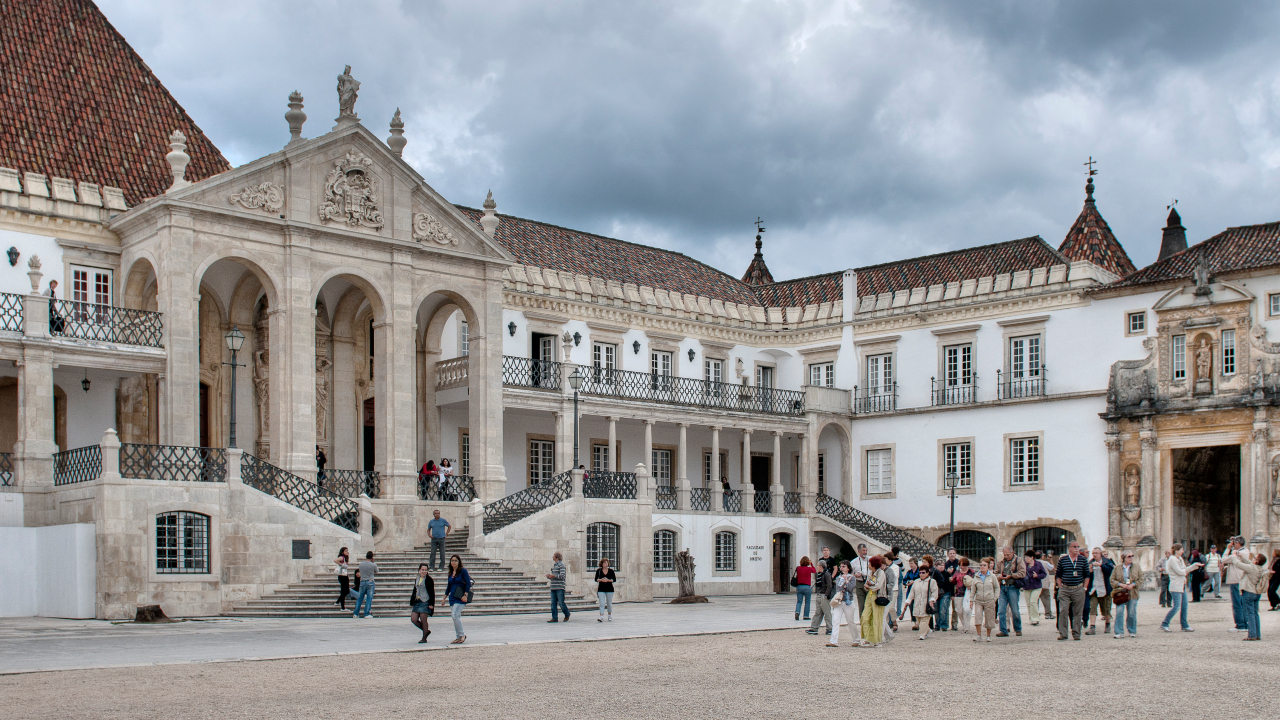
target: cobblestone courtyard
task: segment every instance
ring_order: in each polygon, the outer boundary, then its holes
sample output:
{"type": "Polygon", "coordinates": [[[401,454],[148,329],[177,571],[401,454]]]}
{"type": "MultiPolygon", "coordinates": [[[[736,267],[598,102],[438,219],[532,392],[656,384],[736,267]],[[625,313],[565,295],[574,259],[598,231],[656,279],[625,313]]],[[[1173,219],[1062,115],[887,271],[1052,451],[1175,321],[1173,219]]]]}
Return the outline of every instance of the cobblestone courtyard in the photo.
{"type": "MultiPolygon", "coordinates": [[[[1075,717],[1186,718],[1193,704],[1215,717],[1269,717],[1280,711],[1280,613],[1263,613],[1264,643],[1245,643],[1228,629],[1229,604],[1221,602],[1192,605],[1193,634],[1159,632],[1157,606],[1143,604],[1138,640],[1116,640],[1100,634],[1077,642],[1057,642],[1051,626],[1028,627],[1023,637],[974,645],[967,634],[947,633],[921,643],[906,633],[881,649],[824,648],[821,640],[796,629],[584,642],[524,642],[421,652],[376,653],[264,661],[199,663],[0,675],[7,718],[258,718],[262,717],[381,718],[428,714],[434,717],[662,718],[819,717],[831,713],[864,717],[955,717],[957,705],[969,708],[962,715],[984,718],[1075,717]],[[1176,704],[1168,701],[1168,687],[1190,689],[1176,704]]],[[[653,605],[644,609],[661,614],[679,613],[683,608],[653,605]]],[[[755,603],[782,606],[781,598],[763,598],[755,603]]],[[[714,612],[732,612],[727,603],[714,612]]]]}

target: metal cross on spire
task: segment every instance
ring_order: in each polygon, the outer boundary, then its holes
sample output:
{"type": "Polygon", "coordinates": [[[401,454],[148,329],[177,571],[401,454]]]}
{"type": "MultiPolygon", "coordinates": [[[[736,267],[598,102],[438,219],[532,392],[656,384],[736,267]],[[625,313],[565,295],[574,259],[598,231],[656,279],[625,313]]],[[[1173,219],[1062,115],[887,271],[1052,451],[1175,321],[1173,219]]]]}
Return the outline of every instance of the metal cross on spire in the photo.
{"type": "Polygon", "coordinates": [[[765,232],[766,228],[763,227],[761,217],[760,219],[759,215],[756,222],[758,234],[765,232]]]}
{"type": "Polygon", "coordinates": [[[1098,174],[1098,171],[1093,167],[1096,163],[1090,155],[1087,162],[1082,165],[1088,166],[1088,176],[1092,177],[1093,176],[1098,174]]]}

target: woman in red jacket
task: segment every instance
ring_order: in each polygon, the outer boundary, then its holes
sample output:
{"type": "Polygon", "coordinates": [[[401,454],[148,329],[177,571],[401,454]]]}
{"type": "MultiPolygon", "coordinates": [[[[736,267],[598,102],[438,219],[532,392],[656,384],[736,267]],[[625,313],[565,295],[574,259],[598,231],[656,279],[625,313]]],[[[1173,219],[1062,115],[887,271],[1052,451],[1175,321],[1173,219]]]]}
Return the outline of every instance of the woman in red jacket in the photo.
{"type": "Polygon", "coordinates": [[[803,619],[809,620],[812,595],[813,578],[816,570],[812,565],[808,556],[803,556],[800,562],[800,566],[796,568],[793,579],[796,589],[796,595],[795,620],[801,620],[801,609],[803,604],[803,619]]]}

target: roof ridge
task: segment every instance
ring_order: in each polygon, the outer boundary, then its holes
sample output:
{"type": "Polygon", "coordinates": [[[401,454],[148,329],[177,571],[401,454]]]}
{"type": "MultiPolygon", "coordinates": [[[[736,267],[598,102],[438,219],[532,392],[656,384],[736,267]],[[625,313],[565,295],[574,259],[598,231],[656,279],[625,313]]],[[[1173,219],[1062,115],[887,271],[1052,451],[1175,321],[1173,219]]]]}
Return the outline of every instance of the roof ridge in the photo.
{"type": "Polygon", "coordinates": [[[860,272],[880,269],[908,262],[916,262],[945,257],[972,251],[984,250],[1031,241],[1037,241],[1046,249],[1069,265],[1070,261],[1038,235],[983,245],[979,245],[948,251],[887,262],[855,268],[854,272],[860,272]]]}

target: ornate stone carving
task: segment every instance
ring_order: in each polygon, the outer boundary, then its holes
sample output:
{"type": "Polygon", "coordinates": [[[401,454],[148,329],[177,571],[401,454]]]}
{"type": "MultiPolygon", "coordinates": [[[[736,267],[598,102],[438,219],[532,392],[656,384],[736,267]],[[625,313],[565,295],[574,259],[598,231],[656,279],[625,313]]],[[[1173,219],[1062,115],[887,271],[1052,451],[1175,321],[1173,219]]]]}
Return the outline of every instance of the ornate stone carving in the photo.
{"type": "Polygon", "coordinates": [[[1148,337],[1142,343],[1148,354],[1145,359],[1118,361],[1112,365],[1108,397],[1109,409],[1113,411],[1119,408],[1137,406],[1148,407],[1151,401],[1153,384],[1150,375],[1152,362],[1155,358],[1155,339],[1148,337]]]}
{"type": "Polygon", "coordinates": [[[284,189],[279,185],[272,182],[264,182],[257,185],[247,186],[239,192],[230,196],[229,200],[230,204],[238,204],[247,209],[255,209],[260,208],[269,213],[277,213],[283,208],[284,198],[284,189]]]}
{"type": "Polygon", "coordinates": [[[349,152],[337,161],[326,179],[324,190],[325,200],[319,209],[320,221],[338,220],[352,227],[363,226],[381,230],[384,224],[384,219],[379,207],[379,180],[371,171],[374,162],[362,154],[349,152]]]}
{"type": "Polygon", "coordinates": [[[1131,464],[1125,469],[1123,478],[1125,503],[1126,510],[1130,507],[1136,507],[1140,504],[1141,488],[1141,470],[1137,464],[1131,464]]]}
{"type": "Polygon", "coordinates": [[[448,228],[439,220],[427,213],[413,213],[412,238],[420,242],[433,241],[440,245],[447,245],[458,246],[458,240],[448,228]]]}
{"type": "Polygon", "coordinates": [[[1249,331],[1250,346],[1266,354],[1280,354],[1280,343],[1271,343],[1266,340],[1266,328],[1262,325],[1255,325],[1249,331]]]}
{"type": "Polygon", "coordinates": [[[257,351],[253,354],[254,362],[254,374],[253,378],[259,419],[259,456],[266,456],[262,449],[268,447],[266,440],[269,436],[269,386],[270,380],[269,353],[266,349],[257,351]]]}
{"type": "Polygon", "coordinates": [[[329,395],[327,379],[327,369],[333,364],[328,358],[319,354],[316,359],[316,438],[318,443],[327,439],[327,414],[329,395]]]}

